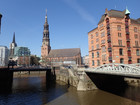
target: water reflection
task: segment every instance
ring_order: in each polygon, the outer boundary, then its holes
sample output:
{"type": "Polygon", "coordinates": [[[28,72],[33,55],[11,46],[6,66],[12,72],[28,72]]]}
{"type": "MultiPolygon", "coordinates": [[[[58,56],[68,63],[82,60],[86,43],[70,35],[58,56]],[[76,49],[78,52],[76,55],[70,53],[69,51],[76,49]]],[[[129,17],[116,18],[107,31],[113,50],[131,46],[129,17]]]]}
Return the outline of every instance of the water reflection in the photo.
{"type": "Polygon", "coordinates": [[[100,90],[89,91],[83,92],[77,92],[76,88],[70,86],[69,88],[65,83],[58,81],[55,84],[51,82],[50,83],[46,85],[46,80],[45,75],[41,76],[28,76],[16,77],[13,79],[13,83],[12,92],[7,94],[0,94],[0,105],[45,105],[43,104],[48,105],[140,105],[140,88],[136,87],[131,87],[127,88],[124,92],[118,95],[117,95],[100,90]]]}

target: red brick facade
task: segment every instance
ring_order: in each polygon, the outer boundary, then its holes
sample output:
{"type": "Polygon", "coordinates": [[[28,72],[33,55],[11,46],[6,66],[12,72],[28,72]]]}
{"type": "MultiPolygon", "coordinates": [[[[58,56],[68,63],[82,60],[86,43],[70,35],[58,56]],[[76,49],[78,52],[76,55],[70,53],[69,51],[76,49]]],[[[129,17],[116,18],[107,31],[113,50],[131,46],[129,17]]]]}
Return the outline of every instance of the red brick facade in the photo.
{"type": "Polygon", "coordinates": [[[136,19],[136,20],[130,18],[129,16],[130,14],[128,10],[120,11],[112,10],[108,11],[107,8],[105,13],[101,18],[101,19],[98,24],[97,28],[94,29],[88,33],[89,52],[89,63],[90,67],[96,67],[105,64],[114,62],[115,63],[122,63],[127,64],[136,63],[140,63],[140,23],[140,19],[136,19]]]}
{"type": "Polygon", "coordinates": [[[30,64],[30,56],[19,56],[17,61],[17,65],[24,65],[29,66],[30,64]]]}

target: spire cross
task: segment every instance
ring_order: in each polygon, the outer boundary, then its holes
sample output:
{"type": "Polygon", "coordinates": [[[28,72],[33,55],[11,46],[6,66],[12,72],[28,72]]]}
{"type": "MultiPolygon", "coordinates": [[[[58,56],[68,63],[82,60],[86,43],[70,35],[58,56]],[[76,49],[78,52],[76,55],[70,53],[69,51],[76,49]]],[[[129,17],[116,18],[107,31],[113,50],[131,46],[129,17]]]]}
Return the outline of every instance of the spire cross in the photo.
{"type": "Polygon", "coordinates": [[[47,8],[46,11],[45,22],[47,22],[47,8]]]}

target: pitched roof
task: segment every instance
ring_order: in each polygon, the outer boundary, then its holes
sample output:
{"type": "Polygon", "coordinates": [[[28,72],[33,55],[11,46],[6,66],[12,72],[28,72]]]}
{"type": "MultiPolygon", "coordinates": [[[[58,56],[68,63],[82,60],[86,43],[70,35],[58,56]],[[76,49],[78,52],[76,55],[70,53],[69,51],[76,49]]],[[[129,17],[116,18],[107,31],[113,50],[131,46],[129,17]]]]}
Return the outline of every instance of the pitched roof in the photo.
{"type": "MultiPolygon", "coordinates": [[[[125,14],[129,14],[131,13],[127,10],[129,9],[127,9],[123,11],[113,10],[108,11],[103,15],[102,16],[98,24],[102,23],[104,20],[106,14],[110,17],[123,18],[124,18],[125,14]]],[[[131,19],[131,23],[138,24],[140,24],[140,18],[136,19],[131,19]]]]}
{"type": "Polygon", "coordinates": [[[97,27],[88,32],[89,33],[99,28],[97,27]]]}
{"type": "MultiPolygon", "coordinates": [[[[107,12],[107,14],[109,17],[113,17],[124,18],[126,10],[122,11],[115,10],[111,10],[107,12]]],[[[102,16],[98,24],[99,24],[104,21],[105,15],[106,14],[102,15],[102,16]]]]}
{"type": "Polygon", "coordinates": [[[136,19],[131,19],[131,23],[134,24],[140,24],[140,19],[134,20],[136,19]]]}
{"type": "Polygon", "coordinates": [[[56,57],[72,57],[78,55],[80,52],[81,54],[80,48],[73,48],[69,49],[55,49],[51,50],[48,56],[49,57],[55,58],[56,57]]]}

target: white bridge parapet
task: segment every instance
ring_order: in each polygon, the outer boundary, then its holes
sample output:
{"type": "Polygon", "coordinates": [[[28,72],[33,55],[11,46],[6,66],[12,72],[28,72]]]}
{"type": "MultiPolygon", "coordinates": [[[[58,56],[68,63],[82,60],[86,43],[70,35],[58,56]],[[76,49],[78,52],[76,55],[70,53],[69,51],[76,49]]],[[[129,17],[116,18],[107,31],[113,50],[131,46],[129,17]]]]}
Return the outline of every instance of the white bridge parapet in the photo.
{"type": "Polygon", "coordinates": [[[140,78],[140,64],[122,64],[116,63],[112,63],[110,64],[106,64],[99,66],[95,68],[90,68],[84,69],[86,68],[80,69],[77,70],[84,70],[86,72],[100,73],[107,74],[117,75],[129,77],[133,77],[140,78]]]}

